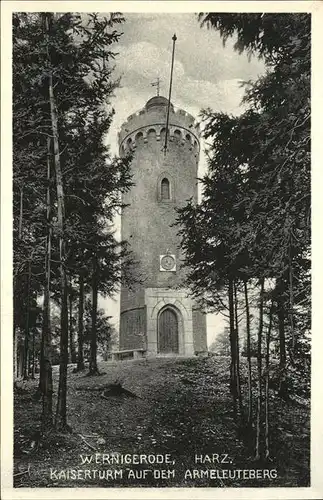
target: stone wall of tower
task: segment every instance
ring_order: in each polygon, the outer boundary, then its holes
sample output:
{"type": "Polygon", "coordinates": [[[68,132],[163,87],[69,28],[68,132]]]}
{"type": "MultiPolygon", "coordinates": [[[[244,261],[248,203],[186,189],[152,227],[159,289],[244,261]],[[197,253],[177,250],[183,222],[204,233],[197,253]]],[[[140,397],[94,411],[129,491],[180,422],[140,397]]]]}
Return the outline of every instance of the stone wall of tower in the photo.
{"type": "MultiPolygon", "coordinates": [[[[179,245],[178,228],[172,226],[176,216],[175,207],[184,206],[191,197],[197,202],[197,173],[199,154],[199,132],[192,116],[181,110],[176,111],[171,107],[169,121],[169,134],[167,152],[165,156],[163,149],[165,138],[165,128],[167,107],[164,98],[154,98],[149,101],[144,109],[128,118],[119,135],[120,155],[125,155],[130,149],[133,153],[132,170],[134,187],[122,198],[127,207],[122,212],[121,237],[130,243],[134,258],[137,262],[136,273],[142,281],[131,290],[125,287],[121,288],[120,349],[129,349],[145,347],[145,342],[149,334],[147,324],[152,328],[152,324],[149,319],[149,313],[146,309],[147,303],[144,292],[150,289],[156,296],[155,290],[173,290],[172,298],[176,301],[176,290],[181,289],[185,271],[181,268],[182,252],[179,245]],[[160,255],[165,254],[167,250],[176,257],[177,272],[160,271],[160,255]],[[163,178],[169,179],[170,187],[170,200],[161,200],[161,182],[163,178]]],[[[200,329],[203,322],[196,313],[193,320],[200,329]]],[[[206,338],[206,326],[201,336],[206,338]]],[[[192,324],[192,312],[190,318],[192,324]]]]}
{"type": "Polygon", "coordinates": [[[194,352],[200,352],[207,351],[208,348],[207,343],[206,330],[207,326],[206,321],[206,315],[198,309],[193,306],[192,313],[193,332],[194,352]]]}

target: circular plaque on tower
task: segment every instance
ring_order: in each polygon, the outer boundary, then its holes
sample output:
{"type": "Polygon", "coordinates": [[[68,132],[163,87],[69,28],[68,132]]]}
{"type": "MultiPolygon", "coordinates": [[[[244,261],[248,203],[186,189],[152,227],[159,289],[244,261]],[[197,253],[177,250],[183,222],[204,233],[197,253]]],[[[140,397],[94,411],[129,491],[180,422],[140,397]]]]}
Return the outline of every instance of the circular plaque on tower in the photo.
{"type": "Polygon", "coordinates": [[[167,254],[160,256],[160,270],[163,271],[175,271],[176,269],[176,264],[175,255],[167,254]]]}

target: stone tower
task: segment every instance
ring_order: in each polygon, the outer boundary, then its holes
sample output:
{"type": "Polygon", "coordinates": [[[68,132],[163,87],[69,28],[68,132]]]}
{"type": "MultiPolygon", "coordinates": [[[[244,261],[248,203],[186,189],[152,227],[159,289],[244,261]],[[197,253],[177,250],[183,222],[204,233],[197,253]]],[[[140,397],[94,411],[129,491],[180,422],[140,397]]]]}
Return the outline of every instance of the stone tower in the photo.
{"type": "Polygon", "coordinates": [[[120,350],[144,349],[148,355],[162,355],[175,354],[187,356],[207,349],[206,332],[206,316],[198,309],[187,290],[183,289],[184,270],[181,266],[182,256],[177,227],[172,227],[176,216],[175,207],[182,207],[190,197],[197,201],[197,173],[199,157],[199,129],[191,115],[180,109],[175,111],[173,105],[170,106],[168,142],[166,156],[163,150],[165,139],[165,128],[168,100],[161,96],[155,96],[148,101],[143,109],[129,117],[123,125],[119,134],[120,156],[125,155],[129,149],[133,151],[132,171],[134,185],[128,193],[124,195],[123,202],[128,205],[123,211],[121,219],[121,237],[130,243],[131,249],[138,264],[137,273],[141,279],[141,283],[131,290],[123,286],[121,290],[120,317],[120,350]]]}

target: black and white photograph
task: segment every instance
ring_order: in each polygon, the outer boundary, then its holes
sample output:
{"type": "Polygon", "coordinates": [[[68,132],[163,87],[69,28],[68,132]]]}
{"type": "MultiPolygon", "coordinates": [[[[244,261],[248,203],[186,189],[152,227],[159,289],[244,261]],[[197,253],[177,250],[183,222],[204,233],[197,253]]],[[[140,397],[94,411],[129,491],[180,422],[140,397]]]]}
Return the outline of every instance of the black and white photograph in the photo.
{"type": "Polygon", "coordinates": [[[141,498],[158,498],[158,492],[188,492],[186,498],[203,498],[203,491],[220,498],[221,491],[231,489],[231,494],[268,491],[268,498],[319,498],[323,491],[313,493],[313,446],[312,279],[312,101],[313,9],[306,8],[307,2],[288,2],[291,8],[273,10],[272,2],[249,2],[249,8],[232,10],[231,2],[195,2],[159,2],[156,11],[148,1],[135,8],[134,2],[68,2],[25,2],[10,3],[11,73],[8,97],[11,142],[9,162],[2,166],[10,180],[4,194],[12,219],[5,222],[11,253],[1,262],[10,282],[8,308],[2,307],[6,344],[11,346],[1,375],[9,386],[8,413],[12,405],[12,426],[4,431],[12,436],[13,457],[1,466],[11,477],[11,493],[3,489],[3,498],[32,498],[32,492],[76,496],[82,491],[103,490],[101,498],[128,498],[131,492],[141,498]],[[290,496],[278,496],[281,488],[291,491],[290,496]]]}

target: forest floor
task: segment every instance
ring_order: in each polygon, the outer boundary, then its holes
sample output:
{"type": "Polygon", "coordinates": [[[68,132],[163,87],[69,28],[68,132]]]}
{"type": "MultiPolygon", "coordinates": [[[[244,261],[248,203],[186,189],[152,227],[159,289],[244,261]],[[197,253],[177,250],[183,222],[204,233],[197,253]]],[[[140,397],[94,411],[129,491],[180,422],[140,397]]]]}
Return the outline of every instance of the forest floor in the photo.
{"type": "MultiPolygon", "coordinates": [[[[37,380],[20,383],[21,391],[15,391],[14,470],[14,487],[118,487],[123,486],[152,487],[267,487],[310,486],[310,420],[309,409],[292,402],[283,401],[270,391],[271,458],[266,462],[254,462],[254,437],[239,436],[233,419],[231,396],[229,390],[229,357],[210,357],[149,359],[99,363],[100,376],[87,377],[85,372],[73,373],[73,366],[68,367],[68,422],[72,429],[71,433],[50,432],[43,441],[37,442],[37,431],[40,425],[41,403],[34,398],[37,386],[37,380]],[[113,465],[101,462],[103,454],[155,455],[169,456],[170,464],[135,464],[113,465]],[[229,469],[264,470],[277,470],[277,478],[227,478],[229,469]],[[103,398],[101,389],[117,380],[137,398],[125,395],[103,398]],[[214,454],[216,463],[211,462],[214,454]]],[[[57,390],[58,367],[53,368],[55,394],[57,390]]],[[[246,377],[243,372],[242,383],[246,387],[246,377]]]]}

